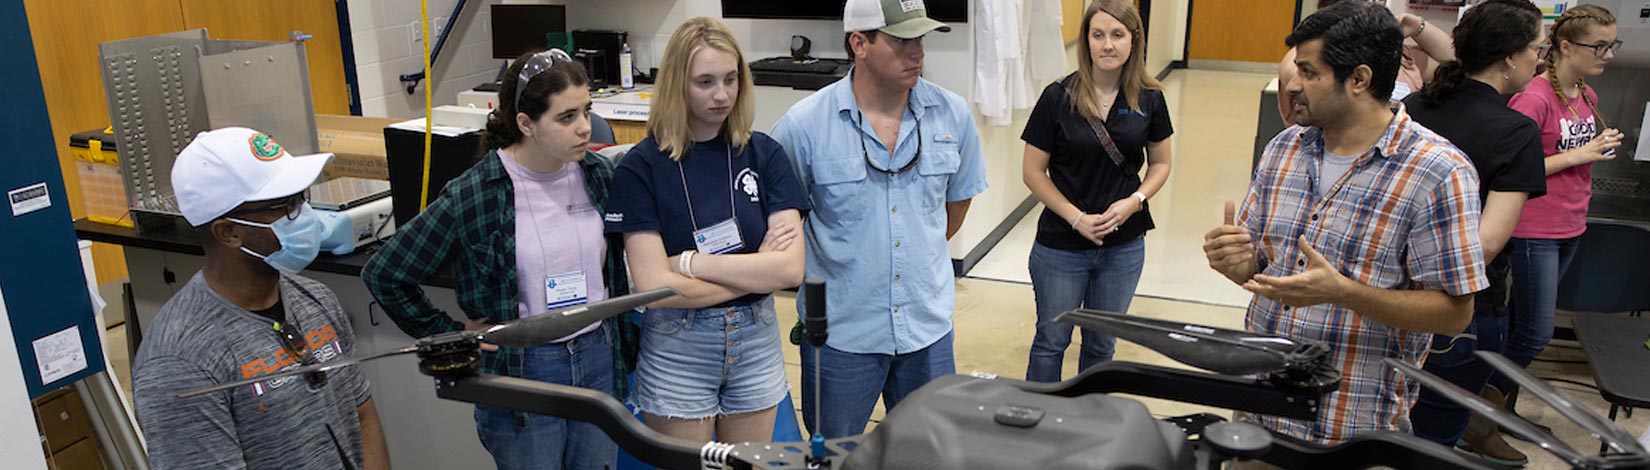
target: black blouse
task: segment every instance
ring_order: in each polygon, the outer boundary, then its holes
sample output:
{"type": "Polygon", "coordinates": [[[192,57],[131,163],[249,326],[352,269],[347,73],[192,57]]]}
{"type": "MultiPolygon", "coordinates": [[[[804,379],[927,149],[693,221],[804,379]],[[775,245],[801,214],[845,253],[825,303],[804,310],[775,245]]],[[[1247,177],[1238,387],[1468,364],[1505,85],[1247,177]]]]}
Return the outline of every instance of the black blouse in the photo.
{"type": "MultiPolygon", "coordinates": [[[[1173,131],[1163,93],[1158,90],[1142,90],[1138,98],[1139,109],[1130,109],[1122,92],[1115,97],[1111,113],[1104,125],[1125,161],[1121,167],[1113,162],[1085,118],[1075,108],[1066,88],[1076,82],[1073,74],[1046,87],[1034,108],[1022,135],[1022,140],[1050,154],[1048,171],[1054,184],[1061,194],[1085,213],[1096,214],[1104,212],[1111,204],[1138,191],[1141,184],[1140,170],[1146,165],[1145,148],[1147,144],[1161,141],[1171,136],[1173,131]]],[[[1074,230],[1066,220],[1045,208],[1039,220],[1036,242],[1052,248],[1072,250],[1095,248],[1095,244],[1074,230]]],[[[1133,240],[1155,227],[1149,213],[1149,206],[1140,210],[1103,239],[1106,244],[1113,245],[1133,240]]]]}

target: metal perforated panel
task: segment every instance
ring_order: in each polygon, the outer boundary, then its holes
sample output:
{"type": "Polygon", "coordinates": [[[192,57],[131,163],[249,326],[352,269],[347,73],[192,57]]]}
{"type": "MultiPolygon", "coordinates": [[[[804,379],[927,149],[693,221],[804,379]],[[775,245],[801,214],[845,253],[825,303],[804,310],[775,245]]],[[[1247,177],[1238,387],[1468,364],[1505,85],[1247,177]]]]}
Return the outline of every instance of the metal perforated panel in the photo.
{"type": "Polygon", "coordinates": [[[118,145],[132,219],[139,230],[177,223],[180,217],[169,176],[177,155],[196,135],[208,129],[235,126],[251,127],[275,136],[295,154],[315,153],[319,147],[303,43],[208,39],[205,29],[103,43],[99,46],[111,123],[118,145]]]}
{"type": "Polygon", "coordinates": [[[170,179],[170,171],[176,155],[196,134],[208,129],[197,63],[207,39],[205,29],[184,32],[104,43],[100,45],[100,60],[102,64],[111,125],[117,140],[128,201],[134,221],[140,229],[167,222],[178,213],[170,179]]]}

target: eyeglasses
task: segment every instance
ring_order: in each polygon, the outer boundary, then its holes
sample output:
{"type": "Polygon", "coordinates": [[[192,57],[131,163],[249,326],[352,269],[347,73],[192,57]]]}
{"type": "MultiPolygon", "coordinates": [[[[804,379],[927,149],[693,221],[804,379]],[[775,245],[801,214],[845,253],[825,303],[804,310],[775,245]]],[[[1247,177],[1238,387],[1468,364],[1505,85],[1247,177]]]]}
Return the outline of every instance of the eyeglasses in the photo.
{"type": "Polygon", "coordinates": [[[307,203],[307,190],[289,197],[281,199],[277,202],[273,204],[265,206],[253,207],[232,211],[225,215],[233,217],[243,217],[247,215],[268,213],[270,212],[281,211],[286,219],[291,220],[296,220],[300,213],[301,206],[307,203]]]}
{"type": "MultiPolygon", "coordinates": [[[[897,169],[885,169],[876,165],[869,156],[867,148],[865,144],[865,139],[862,134],[859,140],[862,150],[862,155],[867,165],[876,170],[889,175],[896,175],[909,170],[915,166],[921,158],[923,151],[923,141],[920,117],[912,110],[909,101],[907,109],[910,112],[915,120],[917,143],[917,150],[910,162],[897,169]]],[[[863,128],[864,117],[862,112],[858,113],[859,121],[859,126],[863,128]]],[[[897,147],[897,134],[896,136],[896,149],[897,147]]]]}
{"type": "Polygon", "coordinates": [[[1582,47],[1592,48],[1596,56],[1601,58],[1608,54],[1617,50],[1623,45],[1623,41],[1619,40],[1615,40],[1607,43],[1593,44],[1587,44],[1571,42],[1573,44],[1582,47]]]}
{"type": "MultiPolygon", "coordinates": [[[[291,323],[275,322],[273,326],[285,350],[294,357],[299,359],[301,366],[310,366],[318,363],[304,336],[296,325],[291,323]]],[[[305,378],[311,389],[323,387],[327,378],[325,372],[316,371],[305,374],[305,378]]]]}

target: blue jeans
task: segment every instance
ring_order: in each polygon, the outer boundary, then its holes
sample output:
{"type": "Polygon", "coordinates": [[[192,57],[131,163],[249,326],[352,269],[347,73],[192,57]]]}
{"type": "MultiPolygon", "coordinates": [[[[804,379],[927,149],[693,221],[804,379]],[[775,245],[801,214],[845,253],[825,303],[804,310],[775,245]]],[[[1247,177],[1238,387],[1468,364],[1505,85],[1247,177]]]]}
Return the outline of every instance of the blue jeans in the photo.
{"type": "Polygon", "coordinates": [[[936,378],[954,373],[953,333],[948,334],[922,350],[899,355],[849,353],[827,346],[819,350],[820,357],[816,363],[815,350],[806,340],[801,346],[803,400],[802,409],[805,424],[814,434],[832,438],[856,435],[863,433],[880,394],[886,409],[890,410],[911,393],[936,378]],[[814,406],[817,397],[823,410],[823,420],[814,406]],[[815,381],[815,370],[820,370],[820,382],[815,381]]]}
{"type": "MultiPolygon", "coordinates": [[[[1124,243],[1082,250],[1063,250],[1034,243],[1028,263],[1036,305],[1037,326],[1030,350],[1026,377],[1029,382],[1056,382],[1061,380],[1065,350],[1070,344],[1074,325],[1053,321],[1058,314],[1081,307],[1125,314],[1129,307],[1142,272],[1145,252],[1144,236],[1124,243]]],[[[1078,365],[1081,370],[1112,359],[1114,353],[1115,337],[1084,328],[1078,365]]]]}
{"type": "MultiPolygon", "coordinates": [[[[490,407],[476,406],[475,417],[479,438],[500,470],[582,469],[607,470],[616,467],[617,446],[602,430],[592,424],[533,414],[523,414],[490,407]]],[[[522,378],[607,392],[613,388],[613,364],[610,326],[604,326],[569,341],[523,349],[523,371],[522,378]]]]}
{"type": "MultiPolygon", "coordinates": [[[[1527,367],[1545,348],[1552,339],[1559,282],[1573,259],[1578,245],[1578,238],[1564,239],[1535,239],[1511,238],[1507,248],[1512,266],[1509,306],[1509,325],[1504,355],[1516,364],[1527,367]]],[[[1506,393],[1516,387],[1509,379],[1497,375],[1490,383],[1506,393]]]]}
{"type": "MultiPolygon", "coordinates": [[[[1433,335],[1431,350],[1422,368],[1474,394],[1479,394],[1495,371],[1487,364],[1475,356],[1477,350],[1503,352],[1508,317],[1504,315],[1489,315],[1476,313],[1464,332],[1454,336],[1433,335]]],[[[1429,387],[1423,386],[1417,402],[1410,415],[1414,434],[1418,437],[1452,447],[1466,430],[1472,412],[1429,387]]]]}

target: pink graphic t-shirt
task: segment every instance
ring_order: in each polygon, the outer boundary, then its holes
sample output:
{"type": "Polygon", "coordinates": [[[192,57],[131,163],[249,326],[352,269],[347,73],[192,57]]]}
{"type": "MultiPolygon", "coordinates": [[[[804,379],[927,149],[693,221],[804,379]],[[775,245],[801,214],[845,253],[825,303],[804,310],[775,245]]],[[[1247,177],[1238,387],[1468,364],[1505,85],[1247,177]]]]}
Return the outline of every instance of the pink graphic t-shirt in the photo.
{"type": "MultiPolygon", "coordinates": [[[[1591,87],[1584,87],[1584,92],[1590,100],[1577,99],[1567,100],[1557,94],[1545,76],[1538,76],[1530,82],[1525,91],[1512,96],[1509,106],[1531,117],[1540,127],[1544,155],[1548,158],[1584,146],[1603,130],[1593,107],[1588,102],[1597,103],[1598,97],[1591,87]]],[[[1586,215],[1591,195],[1591,163],[1574,166],[1547,176],[1547,195],[1527,201],[1512,236],[1519,238],[1560,239],[1580,236],[1586,229],[1586,215]]]]}

